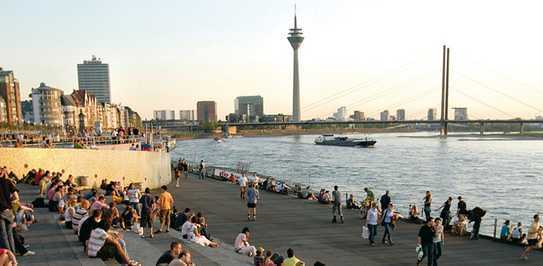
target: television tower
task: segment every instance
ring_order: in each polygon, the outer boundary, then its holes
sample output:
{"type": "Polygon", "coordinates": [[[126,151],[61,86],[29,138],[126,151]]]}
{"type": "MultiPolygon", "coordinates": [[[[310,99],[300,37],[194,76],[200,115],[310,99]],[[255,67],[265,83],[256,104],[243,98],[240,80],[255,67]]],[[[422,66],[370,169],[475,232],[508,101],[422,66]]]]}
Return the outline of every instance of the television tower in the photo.
{"type": "Polygon", "coordinates": [[[302,29],[297,27],[296,7],[295,5],[294,20],[294,28],[290,28],[289,35],[287,38],[291,45],[293,49],[294,54],[293,55],[293,104],[292,119],[294,122],[298,122],[301,120],[300,105],[300,96],[299,77],[298,54],[298,49],[301,45],[304,39],[302,29]]]}

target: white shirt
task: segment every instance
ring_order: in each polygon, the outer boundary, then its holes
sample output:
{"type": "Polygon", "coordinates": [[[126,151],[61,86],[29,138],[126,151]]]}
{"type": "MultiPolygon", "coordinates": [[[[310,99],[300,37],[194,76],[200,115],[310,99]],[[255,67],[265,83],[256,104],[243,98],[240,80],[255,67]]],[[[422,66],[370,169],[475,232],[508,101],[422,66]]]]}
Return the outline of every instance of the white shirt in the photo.
{"type": "Polygon", "coordinates": [[[91,233],[88,244],[87,249],[87,255],[90,257],[96,257],[96,256],[98,252],[103,246],[108,236],[107,232],[100,228],[95,228],[91,233]]]}
{"type": "Polygon", "coordinates": [[[182,236],[185,235],[189,236],[190,231],[192,227],[192,223],[190,221],[186,221],[182,226],[181,233],[182,236]]]}
{"type": "Polygon", "coordinates": [[[238,182],[240,186],[241,187],[245,187],[247,184],[247,178],[244,176],[240,176],[238,182]]]}
{"type": "Polygon", "coordinates": [[[246,244],[247,242],[247,238],[246,234],[242,233],[239,233],[235,240],[234,246],[236,250],[238,250],[243,248],[247,246],[246,244]]]}
{"type": "Polygon", "coordinates": [[[65,221],[67,222],[71,222],[72,220],[72,216],[70,214],[70,210],[72,210],[73,212],[74,208],[75,207],[70,207],[66,208],[66,209],[64,213],[65,221]]]}
{"type": "Polygon", "coordinates": [[[139,190],[137,189],[129,189],[127,192],[128,198],[129,196],[129,201],[133,203],[138,203],[139,201],[139,190]]]}
{"type": "Polygon", "coordinates": [[[368,210],[367,217],[367,223],[371,225],[376,225],[378,224],[377,219],[378,221],[378,213],[376,208],[371,208],[368,210]]]}
{"type": "Polygon", "coordinates": [[[512,238],[519,239],[520,239],[521,236],[520,227],[515,227],[513,230],[512,234],[512,238]]]}

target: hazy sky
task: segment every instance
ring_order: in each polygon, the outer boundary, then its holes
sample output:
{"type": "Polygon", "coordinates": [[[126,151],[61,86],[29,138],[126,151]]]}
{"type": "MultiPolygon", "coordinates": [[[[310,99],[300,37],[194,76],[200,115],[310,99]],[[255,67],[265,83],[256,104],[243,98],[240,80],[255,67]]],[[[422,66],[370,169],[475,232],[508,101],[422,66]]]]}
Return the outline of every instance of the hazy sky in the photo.
{"type": "MultiPolygon", "coordinates": [[[[0,66],[13,70],[20,81],[25,96],[42,81],[69,92],[77,86],[76,65],[95,54],[111,65],[112,101],[132,106],[145,117],[150,117],[155,109],[195,109],[197,100],[217,100],[220,118],[233,111],[234,97],[242,95],[263,95],[266,113],[291,113],[292,95],[292,50],[286,38],[292,22],[294,0],[258,1],[254,0],[144,1],[115,1],[105,0],[83,1],[43,1],[19,0],[2,2],[2,26],[0,32],[0,66]]],[[[436,1],[352,1],[298,0],[298,22],[304,30],[305,40],[300,51],[302,114],[303,119],[329,116],[338,106],[347,106],[349,112],[360,110],[373,117],[385,109],[406,108],[408,118],[422,118],[429,107],[439,108],[441,76],[441,46],[446,43],[451,49],[450,107],[468,107],[471,118],[510,118],[518,116],[530,118],[543,113],[543,65],[542,4],[537,1],[436,1]]]]}

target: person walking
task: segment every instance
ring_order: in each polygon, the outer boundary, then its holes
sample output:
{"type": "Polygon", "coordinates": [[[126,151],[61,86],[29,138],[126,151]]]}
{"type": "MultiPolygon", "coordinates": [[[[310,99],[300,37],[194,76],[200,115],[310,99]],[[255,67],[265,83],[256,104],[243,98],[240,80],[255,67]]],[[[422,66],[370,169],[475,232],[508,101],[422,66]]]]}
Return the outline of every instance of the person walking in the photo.
{"type": "Polygon", "coordinates": [[[257,202],[259,198],[259,193],[256,187],[255,183],[250,183],[247,192],[247,198],[248,216],[248,220],[251,221],[251,220],[256,221],[256,210],[257,202]]]}
{"type": "Polygon", "coordinates": [[[434,229],[433,246],[434,252],[433,261],[433,265],[436,266],[438,265],[437,261],[441,256],[443,252],[444,242],[444,226],[443,226],[441,218],[436,218],[434,221],[434,229]]]}
{"type": "Polygon", "coordinates": [[[388,207],[384,211],[382,216],[382,220],[381,224],[382,224],[384,228],[384,232],[383,236],[382,241],[383,244],[387,244],[391,246],[394,244],[391,240],[391,232],[392,228],[391,225],[393,220],[394,214],[394,207],[392,203],[389,203],[388,207]]]}
{"type": "Polygon", "coordinates": [[[381,210],[385,210],[388,206],[391,201],[391,199],[389,195],[389,191],[387,190],[384,195],[381,196],[380,200],[381,210]]]}
{"type": "Polygon", "coordinates": [[[182,161],[182,173],[185,179],[189,178],[188,177],[188,174],[189,166],[188,162],[183,158],[182,161]]]}
{"type": "Polygon", "coordinates": [[[246,176],[243,174],[241,175],[240,175],[238,179],[238,183],[240,187],[240,197],[242,200],[246,199],[247,185],[248,180],[246,176]]]}
{"type": "Polygon", "coordinates": [[[375,246],[375,239],[377,236],[377,228],[378,224],[379,210],[377,209],[377,205],[374,201],[367,213],[366,225],[367,225],[369,233],[369,242],[370,246],[375,246]]]}
{"type": "Polygon", "coordinates": [[[182,162],[181,158],[178,162],[176,168],[175,166],[175,171],[176,187],[180,187],[180,180],[183,169],[182,162]]]}
{"type": "Polygon", "coordinates": [[[340,217],[340,221],[343,225],[344,222],[342,209],[341,202],[341,194],[339,190],[338,192],[338,185],[334,186],[334,190],[332,193],[333,207],[332,205],[333,213],[333,218],[332,223],[337,223],[336,215],[339,215],[340,217]]]}
{"type": "Polygon", "coordinates": [[[144,193],[145,194],[141,196],[139,203],[140,201],[141,207],[141,223],[140,221],[141,226],[144,230],[144,233],[142,235],[143,238],[145,235],[145,228],[149,228],[149,237],[152,238],[154,237],[153,232],[154,232],[153,227],[152,211],[153,211],[154,200],[149,188],[146,188],[144,193]]]}
{"type": "Polygon", "coordinates": [[[452,203],[452,197],[449,197],[446,202],[444,202],[442,206],[440,208],[441,210],[440,217],[442,220],[442,222],[444,229],[448,231],[450,228],[451,214],[450,210],[452,203]]]}
{"type": "Polygon", "coordinates": [[[204,160],[201,160],[199,167],[199,173],[200,179],[204,180],[206,173],[206,162],[205,164],[204,160]]]}
{"type": "Polygon", "coordinates": [[[160,195],[159,199],[160,213],[160,217],[161,223],[159,231],[154,233],[159,233],[164,231],[169,232],[170,222],[171,211],[173,207],[174,201],[174,200],[171,194],[167,191],[168,189],[166,185],[161,186],[162,192],[160,195]]]}
{"type": "Polygon", "coordinates": [[[543,237],[543,230],[540,224],[540,218],[538,214],[534,215],[532,223],[528,230],[527,237],[528,245],[521,255],[521,259],[526,260],[528,259],[528,256],[532,251],[533,250],[538,248],[538,242],[542,242],[537,238],[543,237]]]}
{"type": "Polygon", "coordinates": [[[431,211],[432,195],[430,191],[426,191],[426,194],[424,198],[424,210],[425,218],[427,221],[430,217],[431,213],[431,211]]]}
{"type": "Polygon", "coordinates": [[[417,249],[421,248],[423,252],[423,256],[417,260],[417,266],[427,257],[427,265],[432,266],[433,262],[434,253],[433,249],[434,229],[434,225],[433,221],[430,217],[426,222],[420,229],[417,238],[417,249]]]}

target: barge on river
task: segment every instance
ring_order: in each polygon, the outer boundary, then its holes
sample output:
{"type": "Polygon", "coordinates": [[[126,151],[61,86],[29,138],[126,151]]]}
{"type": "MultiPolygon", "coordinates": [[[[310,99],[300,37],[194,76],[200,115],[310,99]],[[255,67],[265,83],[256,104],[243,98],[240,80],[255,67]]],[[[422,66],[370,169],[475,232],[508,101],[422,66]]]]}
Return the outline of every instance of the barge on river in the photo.
{"type": "Polygon", "coordinates": [[[314,142],[318,145],[329,145],[336,146],[359,147],[365,147],[363,148],[372,147],[375,145],[377,141],[371,138],[366,137],[364,138],[352,138],[341,136],[335,136],[331,134],[329,135],[322,135],[316,138],[314,142]]]}

